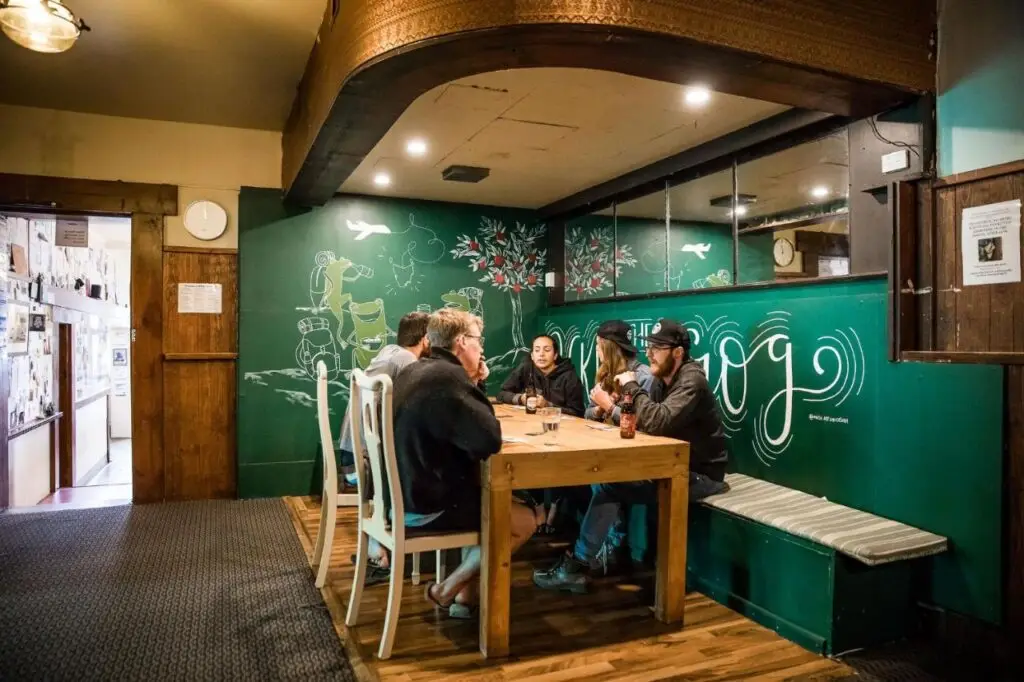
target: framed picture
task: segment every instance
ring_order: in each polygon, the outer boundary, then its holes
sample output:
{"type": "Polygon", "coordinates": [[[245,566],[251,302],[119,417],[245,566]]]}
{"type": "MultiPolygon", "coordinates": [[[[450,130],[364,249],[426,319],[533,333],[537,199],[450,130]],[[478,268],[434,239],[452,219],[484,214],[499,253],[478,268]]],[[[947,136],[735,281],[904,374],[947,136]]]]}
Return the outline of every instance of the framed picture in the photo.
{"type": "Polygon", "coordinates": [[[127,353],[127,349],[123,348],[114,348],[112,352],[113,356],[113,366],[127,366],[128,362],[127,353]]]}
{"type": "Polygon", "coordinates": [[[29,318],[29,331],[34,332],[46,332],[46,318],[45,314],[39,313],[30,313],[29,318]]]}
{"type": "Polygon", "coordinates": [[[19,305],[13,302],[9,302],[8,314],[7,342],[9,355],[27,354],[28,350],[29,310],[27,306],[19,305]]]}

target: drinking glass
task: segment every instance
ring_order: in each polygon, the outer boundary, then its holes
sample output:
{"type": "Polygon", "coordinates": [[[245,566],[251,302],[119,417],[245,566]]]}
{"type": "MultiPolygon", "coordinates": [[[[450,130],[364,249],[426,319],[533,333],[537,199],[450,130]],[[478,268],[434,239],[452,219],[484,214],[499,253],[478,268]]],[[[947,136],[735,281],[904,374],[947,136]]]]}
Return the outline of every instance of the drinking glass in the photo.
{"type": "Polygon", "coordinates": [[[561,408],[555,407],[546,407],[539,410],[541,417],[545,440],[544,445],[556,445],[559,427],[562,414],[561,408]]]}

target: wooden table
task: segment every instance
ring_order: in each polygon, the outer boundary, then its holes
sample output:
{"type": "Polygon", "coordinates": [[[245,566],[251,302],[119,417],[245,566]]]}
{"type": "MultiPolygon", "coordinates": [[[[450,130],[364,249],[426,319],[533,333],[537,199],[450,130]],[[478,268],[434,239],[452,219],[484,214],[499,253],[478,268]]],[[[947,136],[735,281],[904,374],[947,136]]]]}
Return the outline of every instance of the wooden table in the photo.
{"type": "Polygon", "coordinates": [[[648,480],[658,480],[658,525],[655,618],[666,623],[682,623],[685,592],[689,467],[689,443],[637,433],[634,440],[621,439],[617,430],[598,430],[600,424],[563,415],[555,446],[544,445],[550,438],[528,434],[542,431],[540,415],[526,415],[524,409],[498,404],[495,409],[502,427],[503,436],[523,439],[524,443],[507,443],[482,466],[482,552],[480,620],[480,648],[485,657],[508,656],[511,565],[511,544],[510,521],[513,490],[648,480]]]}

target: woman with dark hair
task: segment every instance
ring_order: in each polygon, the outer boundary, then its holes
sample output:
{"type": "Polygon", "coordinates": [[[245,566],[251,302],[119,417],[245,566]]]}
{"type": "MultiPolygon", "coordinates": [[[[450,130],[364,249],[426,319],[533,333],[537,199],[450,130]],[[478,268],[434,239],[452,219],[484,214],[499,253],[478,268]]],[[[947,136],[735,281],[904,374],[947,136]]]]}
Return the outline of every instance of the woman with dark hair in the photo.
{"type": "Polygon", "coordinates": [[[595,378],[595,385],[590,394],[590,402],[585,414],[585,418],[600,421],[608,421],[618,425],[620,418],[620,387],[615,386],[614,378],[625,371],[634,372],[637,381],[644,390],[649,390],[653,377],[648,367],[637,360],[638,350],[631,342],[632,328],[623,320],[612,320],[602,323],[597,332],[596,347],[598,363],[598,368],[595,378]]]}

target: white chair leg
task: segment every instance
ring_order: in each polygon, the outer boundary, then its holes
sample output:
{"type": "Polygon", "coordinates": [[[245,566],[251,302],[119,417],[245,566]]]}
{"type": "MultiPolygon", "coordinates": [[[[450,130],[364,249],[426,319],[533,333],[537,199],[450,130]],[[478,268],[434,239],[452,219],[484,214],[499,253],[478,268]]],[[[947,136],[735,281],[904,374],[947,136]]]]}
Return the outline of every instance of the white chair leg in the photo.
{"type": "Polygon", "coordinates": [[[446,567],[445,562],[446,550],[436,550],[436,582],[440,583],[443,582],[446,576],[446,567]]]}
{"type": "Polygon", "coordinates": [[[337,510],[336,493],[324,492],[321,514],[322,520],[326,518],[326,523],[321,523],[321,532],[318,537],[317,545],[320,549],[315,584],[317,588],[323,587],[326,581],[332,551],[337,519],[337,510]]]}
{"type": "Polygon", "coordinates": [[[418,552],[413,555],[411,581],[413,585],[420,585],[420,580],[421,558],[421,553],[418,552]]]}
{"type": "Polygon", "coordinates": [[[315,546],[310,557],[311,566],[315,574],[317,573],[325,538],[325,531],[328,519],[328,509],[327,511],[328,501],[326,491],[322,494],[322,502],[319,522],[315,546]]]}
{"type": "Polygon", "coordinates": [[[399,617],[404,578],[404,553],[400,552],[400,547],[396,546],[392,556],[391,570],[389,590],[385,621],[378,653],[378,659],[385,660],[390,658],[399,617]]]}
{"type": "Polygon", "coordinates": [[[359,529],[358,538],[355,570],[345,624],[350,627],[358,625],[359,612],[367,571],[369,537],[359,529]]]}

